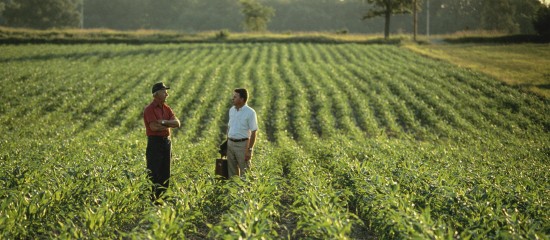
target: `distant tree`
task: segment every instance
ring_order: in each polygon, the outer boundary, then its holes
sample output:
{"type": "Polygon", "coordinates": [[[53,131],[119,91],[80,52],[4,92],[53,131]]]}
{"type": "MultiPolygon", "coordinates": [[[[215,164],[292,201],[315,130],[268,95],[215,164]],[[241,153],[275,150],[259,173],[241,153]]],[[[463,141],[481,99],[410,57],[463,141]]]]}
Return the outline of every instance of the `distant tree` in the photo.
{"type": "Polygon", "coordinates": [[[490,30],[494,30],[503,31],[509,33],[519,33],[519,24],[514,21],[515,10],[509,0],[484,0],[482,5],[481,16],[481,26],[485,29],[490,30]]]}
{"type": "Polygon", "coordinates": [[[413,17],[413,37],[414,41],[417,41],[418,25],[418,15],[419,7],[421,3],[421,0],[412,0],[412,4],[413,12],[412,11],[413,17]]]}
{"type": "Polygon", "coordinates": [[[385,20],[384,35],[385,39],[389,39],[390,23],[391,15],[398,14],[411,13],[412,1],[410,0],[367,0],[367,2],[374,5],[374,8],[370,9],[363,17],[363,20],[372,18],[380,16],[384,16],[385,20]]]}
{"type": "Polygon", "coordinates": [[[152,0],[85,0],[85,14],[85,25],[89,28],[109,28],[125,30],[136,29],[147,29],[151,28],[151,15],[148,11],[152,0]]]}
{"type": "Polygon", "coordinates": [[[167,29],[193,32],[198,31],[210,31],[224,29],[228,29],[232,31],[236,31],[240,29],[240,23],[242,20],[241,7],[238,1],[234,0],[85,0],[85,25],[89,28],[106,28],[126,30],[141,29],[167,29]]]}
{"type": "Polygon", "coordinates": [[[550,6],[548,5],[542,5],[537,12],[535,17],[533,23],[535,29],[540,35],[544,35],[550,37],[550,6]]]}
{"type": "Polygon", "coordinates": [[[480,24],[481,8],[483,0],[478,0],[474,1],[470,0],[430,0],[431,9],[430,10],[430,16],[432,20],[430,23],[433,31],[437,33],[452,33],[458,31],[464,31],[482,29],[480,24]]]}
{"type": "Polygon", "coordinates": [[[80,1],[78,0],[19,0],[15,1],[11,4],[7,4],[3,13],[3,17],[7,25],[11,27],[21,27],[42,29],[55,28],[63,28],[78,27],[80,22],[80,12],[78,8],[80,1]]]}
{"type": "Polygon", "coordinates": [[[275,12],[273,8],[265,6],[260,3],[256,0],[239,0],[242,7],[241,12],[245,15],[245,19],[244,24],[246,30],[253,31],[263,31],[267,30],[267,23],[272,19],[270,18],[274,16],[275,12]]]}
{"type": "Polygon", "coordinates": [[[0,0],[0,17],[1,17],[3,12],[6,8],[8,5],[12,5],[14,4],[13,0],[0,0]]]}
{"type": "Polygon", "coordinates": [[[189,26],[196,30],[207,31],[225,29],[232,31],[238,31],[242,29],[242,15],[240,12],[242,9],[239,1],[233,0],[211,0],[207,1],[203,0],[195,0],[197,4],[189,4],[180,15],[182,23],[189,24],[189,26]]]}
{"type": "Polygon", "coordinates": [[[179,16],[187,3],[186,1],[162,0],[156,0],[152,1],[148,1],[146,4],[146,13],[149,17],[148,21],[152,28],[159,29],[177,29],[177,22],[179,16]]]}
{"type": "Polygon", "coordinates": [[[4,21],[4,19],[2,15],[5,8],[5,3],[1,2],[0,3],[0,25],[3,25],[4,21]]]}
{"type": "Polygon", "coordinates": [[[521,33],[526,34],[532,34],[536,32],[533,25],[533,21],[537,14],[537,10],[541,7],[545,6],[538,0],[512,0],[511,3],[515,10],[514,21],[518,23],[521,33]]]}

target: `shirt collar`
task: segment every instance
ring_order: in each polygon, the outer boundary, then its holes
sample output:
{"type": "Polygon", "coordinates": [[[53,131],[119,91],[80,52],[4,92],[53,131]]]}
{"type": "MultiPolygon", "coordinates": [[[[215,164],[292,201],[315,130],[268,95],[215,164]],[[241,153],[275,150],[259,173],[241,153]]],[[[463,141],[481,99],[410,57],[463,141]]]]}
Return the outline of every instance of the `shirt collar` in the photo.
{"type": "Polygon", "coordinates": [[[235,110],[239,112],[245,108],[249,106],[245,103],[241,108],[236,108],[238,107],[234,106],[235,110]]]}
{"type": "Polygon", "coordinates": [[[162,108],[164,105],[164,103],[162,103],[155,98],[154,97],[153,102],[154,106],[157,107],[162,108]]]}

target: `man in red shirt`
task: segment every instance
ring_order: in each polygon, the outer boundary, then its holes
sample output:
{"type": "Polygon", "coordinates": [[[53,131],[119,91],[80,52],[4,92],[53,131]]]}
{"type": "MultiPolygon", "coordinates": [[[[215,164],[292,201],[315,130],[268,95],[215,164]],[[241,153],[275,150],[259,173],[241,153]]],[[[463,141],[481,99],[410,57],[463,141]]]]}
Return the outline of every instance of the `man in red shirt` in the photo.
{"type": "Polygon", "coordinates": [[[165,86],[161,81],[152,86],[153,101],[149,105],[145,107],[143,116],[146,129],[146,134],[148,137],[148,142],[146,152],[147,168],[149,171],[149,176],[153,183],[152,194],[153,201],[157,199],[164,193],[169,186],[171,151],[170,128],[180,128],[180,122],[175,116],[171,108],[165,104],[166,98],[169,96],[167,90],[171,88],[165,86]]]}

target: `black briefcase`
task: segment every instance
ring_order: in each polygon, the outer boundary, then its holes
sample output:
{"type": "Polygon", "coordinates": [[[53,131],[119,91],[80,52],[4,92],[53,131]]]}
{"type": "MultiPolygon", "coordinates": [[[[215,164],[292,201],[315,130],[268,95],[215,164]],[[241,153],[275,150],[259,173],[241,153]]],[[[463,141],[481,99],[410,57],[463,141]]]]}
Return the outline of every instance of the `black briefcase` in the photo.
{"type": "Polygon", "coordinates": [[[228,179],[228,166],[227,159],[223,158],[218,158],[217,160],[216,158],[215,174],[223,179],[228,179]]]}
{"type": "Polygon", "coordinates": [[[223,179],[228,179],[228,165],[226,157],[227,155],[227,140],[225,140],[219,147],[219,152],[221,156],[220,158],[216,159],[216,161],[215,174],[223,179]]]}

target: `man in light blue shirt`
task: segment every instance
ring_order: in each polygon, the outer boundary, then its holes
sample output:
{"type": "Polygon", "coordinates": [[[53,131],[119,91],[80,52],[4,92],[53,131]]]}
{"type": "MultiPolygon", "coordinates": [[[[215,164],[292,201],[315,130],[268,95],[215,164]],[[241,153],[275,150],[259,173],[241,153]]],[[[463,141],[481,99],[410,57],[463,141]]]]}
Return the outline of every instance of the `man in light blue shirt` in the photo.
{"type": "Polygon", "coordinates": [[[243,88],[234,89],[233,96],[233,107],[230,108],[229,113],[228,131],[227,135],[228,139],[227,153],[228,165],[228,177],[236,176],[243,176],[246,171],[250,166],[250,162],[252,155],[258,129],[256,111],[247,105],[247,101],[249,96],[247,90],[243,88]]]}

